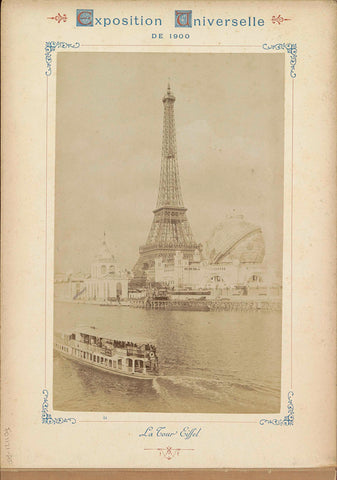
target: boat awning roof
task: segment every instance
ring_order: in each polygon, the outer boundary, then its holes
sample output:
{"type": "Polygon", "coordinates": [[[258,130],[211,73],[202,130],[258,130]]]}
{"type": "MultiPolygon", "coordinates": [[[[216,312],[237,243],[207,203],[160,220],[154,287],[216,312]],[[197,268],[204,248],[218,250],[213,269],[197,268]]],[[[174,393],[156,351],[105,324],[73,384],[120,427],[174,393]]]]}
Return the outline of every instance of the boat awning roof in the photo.
{"type": "Polygon", "coordinates": [[[87,335],[113,340],[137,343],[138,345],[147,344],[153,344],[155,343],[154,339],[138,336],[126,334],[119,334],[115,335],[113,332],[113,329],[109,330],[100,329],[96,327],[84,326],[79,326],[74,329],[72,333],[81,333],[87,335]]]}

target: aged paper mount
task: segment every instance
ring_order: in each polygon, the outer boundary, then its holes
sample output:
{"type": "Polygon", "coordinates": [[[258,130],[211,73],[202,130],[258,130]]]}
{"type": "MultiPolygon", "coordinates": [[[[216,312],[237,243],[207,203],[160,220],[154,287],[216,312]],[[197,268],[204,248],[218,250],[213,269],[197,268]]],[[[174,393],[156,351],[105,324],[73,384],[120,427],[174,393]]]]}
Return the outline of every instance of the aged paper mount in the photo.
{"type": "MultiPolygon", "coordinates": [[[[5,124],[3,191],[2,382],[2,467],[11,468],[261,468],[326,467],[335,465],[335,220],[336,216],[335,175],[335,59],[336,7],[333,2],[246,2],[189,3],[185,5],[121,2],[50,3],[8,2],[4,9],[6,20],[3,30],[5,74],[4,87],[4,108],[5,124]],[[99,409],[57,409],[53,408],[55,372],[53,359],[55,231],[58,227],[55,211],[57,129],[58,94],[56,90],[62,55],[87,55],[90,70],[89,55],[145,55],[189,55],[192,59],[201,54],[255,56],[280,55],[284,63],[283,251],[280,410],[275,412],[243,413],[189,411],[147,411],[99,409]],[[175,26],[175,10],[190,11],[200,22],[189,27],[175,26]],[[140,25],[130,24],[137,14],[140,25]],[[159,433],[172,433],[171,437],[159,433]]],[[[208,72],[196,66],[194,75],[199,77],[197,83],[208,84],[208,72]]],[[[172,91],[179,90],[179,72],[171,72],[172,91]]],[[[80,87],[85,75],[76,79],[80,87]]],[[[149,196],[156,195],[156,183],[149,196]]],[[[183,25],[187,17],[178,17],[183,25]]],[[[95,99],[95,91],[86,93],[95,99]]]]}

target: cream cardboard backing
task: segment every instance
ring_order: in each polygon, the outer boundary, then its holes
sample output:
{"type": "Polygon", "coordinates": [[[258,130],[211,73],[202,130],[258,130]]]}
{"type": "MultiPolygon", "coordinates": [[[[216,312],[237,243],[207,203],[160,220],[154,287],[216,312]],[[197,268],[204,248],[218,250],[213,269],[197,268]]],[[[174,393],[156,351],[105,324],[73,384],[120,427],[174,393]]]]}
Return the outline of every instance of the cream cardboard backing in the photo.
{"type": "Polygon", "coordinates": [[[335,461],[335,250],[336,189],[335,174],[336,132],[336,2],[108,2],[79,2],[6,1],[3,7],[3,168],[2,199],[2,455],[4,468],[115,468],[120,467],[187,468],[310,467],[334,465],[335,461]],[[58,51],[75,51],[73,47],[60,44],[50,48],[50,41],[78,44],[77,52],[191,52],[253,53],[283,55],[285,64],[285,121],[282,385],[280,414],[266,415],[116,413],[90,412],[54,412],[52,408],[53,257],[54,203],[55,91],[58,51]],[[170,39],[169,34],[181,33],[174,26],[174,12],[178,9],[189,9],[198,17],[233,18],[254,17],[265,19],[262,28],[190,28],[188,40],[170,39]],[[165,40],[151,38],[153,28],[76,27],[76,8],[93,9],[95,17],[127,17],[134,14],[164,19],[161,29],[165,40]],[[186,425],[203,429],[197,439],[178,439],[170,443],[159,438],[139,438],[146,425],[163,426],[180,430],[186,425]],[[48,413],[53,418],[74,418],[76,422],[42,423],[42,416],[48,413]],[[167,447],[182,450],[169,461],[154,449],[160,448],[167,452],[167,447]],[[290,20],[273,23],[270,19],[279,15],[290,20]],[[67,21],[53,19],[58,13],[67,15],[67,21]],[[267,50],[263,45],[279,45],[267,50]],[[274,422],[260,422],[264,417],[274,422]]]}

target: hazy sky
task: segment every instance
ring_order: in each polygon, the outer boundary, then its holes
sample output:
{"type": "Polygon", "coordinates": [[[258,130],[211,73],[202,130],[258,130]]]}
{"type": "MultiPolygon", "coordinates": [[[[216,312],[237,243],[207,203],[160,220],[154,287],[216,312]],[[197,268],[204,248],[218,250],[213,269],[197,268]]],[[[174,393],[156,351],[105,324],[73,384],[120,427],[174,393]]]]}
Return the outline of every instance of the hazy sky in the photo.
{"type": "Polygon", "coordinates": [[[280,265],[282,251],[283,191],[284,55],[270,54],[81,53],[57,53],[56,181],[55,216],[55,272],[88,271],[105,232],[109,243],[123,265],[131,268],[137,260],[139,246],[145,243],[150,228],[157,199],[160,172],[163,108],[162,100],[169,77],[176,100],[175,106],[178,158],[183,197],[191,227],[197,242],[205,241],[216,224],[234,210],[244,214],[247,220],[261,225],[265,235],[267,258],[280,265]]]}

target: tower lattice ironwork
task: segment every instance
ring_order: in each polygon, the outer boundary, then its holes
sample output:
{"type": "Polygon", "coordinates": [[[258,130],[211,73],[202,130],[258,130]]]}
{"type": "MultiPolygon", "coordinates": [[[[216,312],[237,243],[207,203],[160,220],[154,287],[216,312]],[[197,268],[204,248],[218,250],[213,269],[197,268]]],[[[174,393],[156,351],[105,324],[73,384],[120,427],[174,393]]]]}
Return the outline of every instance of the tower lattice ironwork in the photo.
{"type": "Polygon", "coordinates": [[[174,109],[175,97],[171,91],[170,85],[168,85],[167,92],[163,98],[164,111],[161,166],[158,197],[153,220],[146,244],[139,249],[140,256],[134,268],[135,275],[138,276],[144,275],[144,271],[148,271],[148,276],[151,280],[151,271],[154,267],[155,262],[155,258],[161,257],[165,263],[171,263],[177,250],[183,253],[184,258],[192,259],[195,251],[199,246],[194,240],[191,228],[186,215],[187,210],[184,206],[180,182],[177,155],[176,137],[174,113],[174,109]]]}

